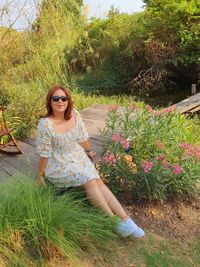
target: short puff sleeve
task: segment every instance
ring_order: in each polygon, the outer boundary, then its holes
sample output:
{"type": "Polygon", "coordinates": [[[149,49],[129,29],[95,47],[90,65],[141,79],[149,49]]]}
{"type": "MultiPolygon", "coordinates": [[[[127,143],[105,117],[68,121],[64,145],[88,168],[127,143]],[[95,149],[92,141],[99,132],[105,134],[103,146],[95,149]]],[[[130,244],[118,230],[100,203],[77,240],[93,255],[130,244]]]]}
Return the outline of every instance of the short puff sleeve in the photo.
{"type": "Polygon", "coordinates": [[[79,143],[86,141],[89,137],[89,135],[84,124],[80,114],[78,111],[74,111],[76,112],[76,118],[78,126],[78,133],[79,137],[78,138],[78,142],[81,142],[79,143]]]}
{"type": "Polygon", "coordinates": [[[38,154],[42,157],[48,158],[51,157],[52,151],[52,140],[51,133],[48,126],[48,122],[47,119],[41,119],[38,125],[37,130],[36,147],[38,154]]]}

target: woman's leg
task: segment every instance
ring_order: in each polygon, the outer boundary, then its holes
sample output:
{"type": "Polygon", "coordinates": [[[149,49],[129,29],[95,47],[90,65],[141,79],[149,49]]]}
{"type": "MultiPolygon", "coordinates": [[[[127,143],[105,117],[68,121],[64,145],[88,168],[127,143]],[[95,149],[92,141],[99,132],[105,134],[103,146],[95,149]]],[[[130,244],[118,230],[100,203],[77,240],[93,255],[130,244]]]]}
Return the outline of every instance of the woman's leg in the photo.
{"type": "Polygon", "coordinates": [[[118,226],[116,230],[118,234],[125,237],[131,235],[131,234],[136,237],[140,238],[140,237],[144,236],[144,231],[140,228],[133,222],[131,218],[129,218],[119,202],[108,188],[102,181],[101,179],[96,179],[98,180],[92,180],[81,186],[85,189],[88,199],[99,207],[103,210],[109,215],[112,216],[114,215],[113,210],[123,221],[118,226]]]}
{"type": "Polygon", "coordinates": [[[102,192],[101,191],[98,183],[96,179],[90,181],[85,184],[84,184],[81,186],[85,189],[88,199],[99,207],[103,210],[109,215],[113,216],[114,214],[111,209],[106,200],[102,192]]]}
{"type": "Polygon", "coordinates": [[[126,220],[128,217],[127,213],[126,212],[117,199],[107,186],[105,185],[101,179],[98,179],[97,182],[102,193],[107,203],[112,211],[119,216],[122,220],[126,220]]]}

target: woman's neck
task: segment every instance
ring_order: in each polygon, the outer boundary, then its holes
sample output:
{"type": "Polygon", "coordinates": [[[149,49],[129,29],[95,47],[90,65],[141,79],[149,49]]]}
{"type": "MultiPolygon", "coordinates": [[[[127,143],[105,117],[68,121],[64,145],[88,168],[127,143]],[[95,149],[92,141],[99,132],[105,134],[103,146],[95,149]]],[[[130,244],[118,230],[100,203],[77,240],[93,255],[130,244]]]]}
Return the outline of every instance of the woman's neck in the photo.
{"type": "Polygon", "coordinates": [[[64,113],[62,112],[55,112],[52,114],[52,118],[58,121],[62,121],[65,120],[64,115],[64,113]]]}

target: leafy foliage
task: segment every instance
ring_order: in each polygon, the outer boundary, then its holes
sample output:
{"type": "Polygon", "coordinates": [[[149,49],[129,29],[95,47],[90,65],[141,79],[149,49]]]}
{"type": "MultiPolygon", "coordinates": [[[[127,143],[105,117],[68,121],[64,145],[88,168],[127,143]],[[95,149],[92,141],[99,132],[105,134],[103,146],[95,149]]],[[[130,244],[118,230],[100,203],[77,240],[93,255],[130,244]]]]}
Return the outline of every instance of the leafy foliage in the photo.
{"type": "Polygon", "coordinates": [[[200,141],[199,136],[194,134],[193,129],[199,131],[199,127],[192,122],[181,115],[174,112],[172,108],[168,108],[161,110],[154,110],[149,106],[140,108],[135,105],[124,108],[124,114],[114,109],[108,115],[108,120],[105,128],[102,132],[103,136],[112,136],[112,142],[107,144],[105,148],[105,155],[100,159],[99,166],[99,170],[111,186],[116,191],[124,191],[140,198],[155,199],[163,201],[169,198],[176,198],[194,194],[197,190],[197,184],[199,183],[200,159],[200,141]]]}
{"type": "Polygon", "coordinates": [[[196,71],[191,75],[191,79],[198,81],[199,77],[199,64],[200,52],[199,48],[200,44],[200,34],[199,36],[200,24],[199,25],[200,16],[199,12],[200,6],[197,0],[188,1],[184,0],[179,1],[173,0],[167,0],[163,1],[159,0],[149,0],[147,7],[147,15],[154,18],[149,24],[153,34],[154,38],[158,39],[164,42],[170,43],[170,45],[176,49],[176,53],[172,61],[173,65],[181,69],[185,64],[189,69],[193,63],[196,67],[196,71]]]}

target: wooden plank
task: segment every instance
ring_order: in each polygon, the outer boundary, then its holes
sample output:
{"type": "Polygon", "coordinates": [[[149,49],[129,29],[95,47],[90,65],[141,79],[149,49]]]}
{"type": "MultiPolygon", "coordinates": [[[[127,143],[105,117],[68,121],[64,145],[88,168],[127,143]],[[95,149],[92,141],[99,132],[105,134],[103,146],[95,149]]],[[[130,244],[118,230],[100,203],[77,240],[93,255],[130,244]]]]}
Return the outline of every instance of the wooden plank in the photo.
{"type": "Polygon", "coordinates": [[[200,105],[195,108],[189,111],[189,113],[194,113],[200,111],[200,105]]]}
{"type": "Polygon", "coordinates": [[[32,172],[34,169],[34,174],[35,172],[35,168],[37,171],[38,165],[39,156],[36,151],[36,147],[28,144],[26,143],[20,142],[21,147],[24,152],[24,160],[26,163],[27,167],[24,168],[30,168],[32,172]]]}
{"type": "Polygon", "coordinates": [[[14,167],[10,164],[8,164],[10,163],[4,160],[1,160],[1,170],[2,170],[7,173],[7,174],[11,176],[16,174],[20,171],[14,167]]]}
{"type": "Polygon", "coordinates": [[[185,99],[177,103],[177,104],[181,104],[182,106],[182,103],[189,102],[193,102],[191,101],[196,100],[200,101],[200,93],[198,93],[185,99]]]}
{"type": "Polygon", "coordinates": [[[5,170],[0,169],[0,181],[2,181],[10,177],[10,175],[4,171],[5,170]]]}
{"type": "Polygon", "coordinates": [[[200,105],[200,93],[198,93],[185,99],[177,103],[176,104],[177,108],[179,108],[187,106],[193,103],[199,103],[200,105]]]}
{"type": "MultiPolygon", "coordinates": [[[[19,172],[25,174],[32,174],[35,168],[36,168],[36,164],[32,159],[32,155],[28,154],[19,155],[15,156],[11,156],[5,155],[3,159],[6,162],[14,168],[19,172]]],[[[4,167],[1,167],[1,168],[2,169],[4,167]]]]}
{"type": "Polygon", "coordinates": [[[37,156],[36,146],[33,146],[25,142],[20,141],[19,143],[21,147],[25,154],[26,153],[32,153],[34,157],[36,154],[37,156]]]}
{"type": "Polygon", "coordinates": [[[192,109],[197,108],[195,107],[199,106],[200,103],[198,102],[194,103],[190,103],[189,105],[181,107],[178,107],[177,110],[178,112],[183,113],[190,111],[192,109]]]}
{"type": "Polygon", "coordinates": [[[107,115],[107,113],[108,111],[104,109],[100,110],[100,109],[98,110],[94,108],[90,108],[90,109],[85,110],[82,112],[81,113],[83,120],[84,122],[84,119],[90,119],[96,121],[104,121],[106,119],[107,115]]]}
{"type": "Polygon", "coordinates": [[[30,145],[35,147],[36,145],[36,139],[35,138],[31,138],[27,137],[26,138],[22,138],[18,139],[20,140],[24,143],[26,143],[30,145]]]}

